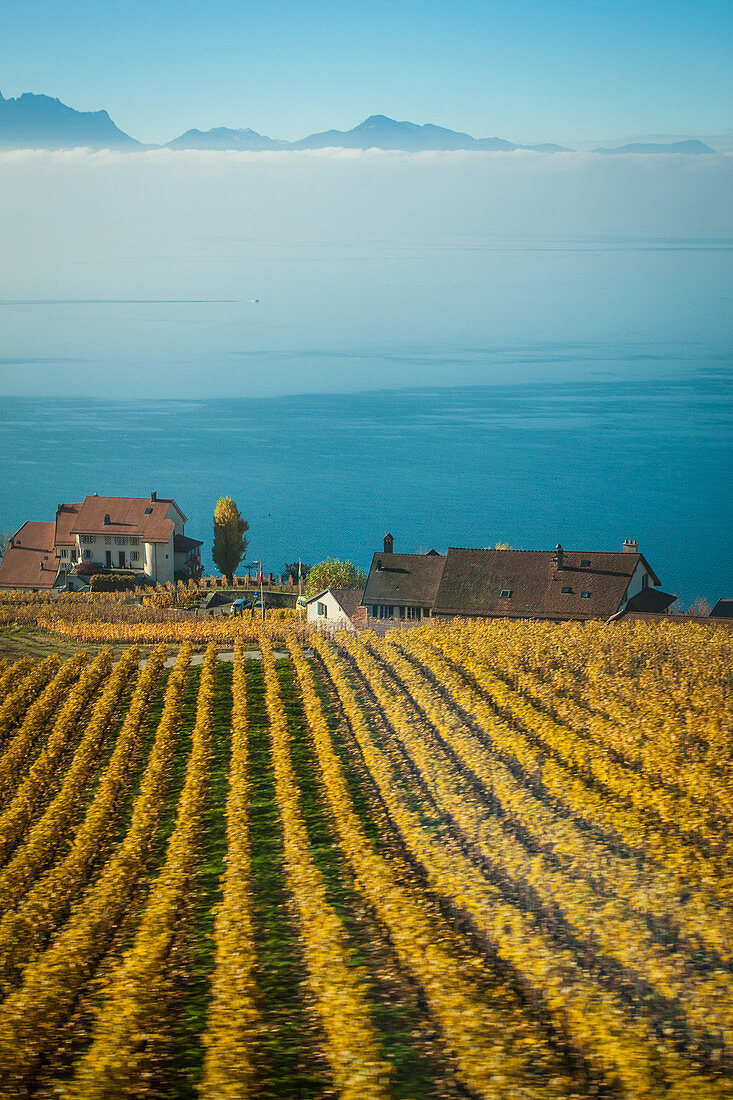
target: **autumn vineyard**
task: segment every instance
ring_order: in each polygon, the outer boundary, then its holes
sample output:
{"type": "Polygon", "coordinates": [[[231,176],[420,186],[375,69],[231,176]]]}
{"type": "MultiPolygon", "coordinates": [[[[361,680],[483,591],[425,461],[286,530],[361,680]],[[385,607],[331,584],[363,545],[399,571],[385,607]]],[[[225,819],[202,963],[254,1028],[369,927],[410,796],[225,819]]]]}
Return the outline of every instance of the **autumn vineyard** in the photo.
{"type": "Polygon", "coordinates": [[[79,601],[41,607],[18,597],[5,617],[96,648],[38,658],[7,659],[0,673],[0,1096],[79,1099],[127,1097],[283,1098],[616,1098],[686,1100],[733,1097],[733,657],[730,630],[691,623],[554,624],[458,621],[375,634],[315,634],[287,615],[259,622],[171,620],[158,608],[136,618],[112,600],[95,621],[79,601]]]}

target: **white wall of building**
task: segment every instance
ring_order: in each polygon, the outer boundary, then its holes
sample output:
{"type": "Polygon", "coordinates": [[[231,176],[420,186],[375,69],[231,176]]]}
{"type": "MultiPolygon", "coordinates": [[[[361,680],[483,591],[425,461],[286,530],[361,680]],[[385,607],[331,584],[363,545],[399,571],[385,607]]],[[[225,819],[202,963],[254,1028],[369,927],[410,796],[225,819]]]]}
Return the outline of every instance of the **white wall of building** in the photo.
{"type": "Polygon", "coordinates": [[[155,543],[145,543],[145,572],[154,580],[162,584],[172,583],[174,579],[175,565],[175,558],[173,546],[173,537],[167,544],[155,543]]]}
{"type": "Polygon", "coordinates": [[[330,591],[328,590],[308,602],[306,606],[308,622],[319,625],[351,627],[352,623],[330,591]]]}
{"type": "Polygon", "coordinates": [[[185,521],[183,515],[175,505],[171,504],[168,512],[167,517],[175,526],[174,535],[184,535],[184,523],[185,521]]]}
{"type": "Polygon", "coordinates": [[[631,578],[624,598],[619,609],[621,611],[628,601],[647,587],[651,588],[655,585],[653,579],[649,574],[641,561],[637,565],[631,578]],[[644,577],[648,578],[645,584],[644,577]]]}

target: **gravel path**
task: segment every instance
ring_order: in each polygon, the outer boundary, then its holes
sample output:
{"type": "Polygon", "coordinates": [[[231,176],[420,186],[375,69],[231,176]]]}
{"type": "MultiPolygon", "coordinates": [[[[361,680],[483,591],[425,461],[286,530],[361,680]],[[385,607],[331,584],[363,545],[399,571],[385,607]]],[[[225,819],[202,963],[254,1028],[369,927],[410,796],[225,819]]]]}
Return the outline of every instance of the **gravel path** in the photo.
{"type": "MultiPolygon", "coordinates": [[[[234,651],[220,651],[218,655],[219,662],[225,662],[232,663],[234,659],[234,651]]],[[[247,659],[261,660],[262,656],[260,651],[256,649],[245,650],[244,655],[247,659]]],[[[193,653],[191,660],[191,665],[199,665],[203,664],[205,653],[193,653]]],[[[178,656],[174,655],[167,658],[164,663],[164,667],[169,668],[174,667],[178,656]]],[[[287,650],[275,650],[274,654],[276,658],[287,657],[287,650]]],[[[147,659],[140,662],[140,667],[144,667],[147,663],[147,659]]]]}

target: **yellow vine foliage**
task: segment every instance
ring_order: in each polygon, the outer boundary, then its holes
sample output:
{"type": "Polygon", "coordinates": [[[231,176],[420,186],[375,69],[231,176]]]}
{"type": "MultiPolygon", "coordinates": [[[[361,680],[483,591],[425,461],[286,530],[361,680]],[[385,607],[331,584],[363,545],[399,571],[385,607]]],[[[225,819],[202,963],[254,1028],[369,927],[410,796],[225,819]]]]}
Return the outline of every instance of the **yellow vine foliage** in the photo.
{"type": "Polygon", "coordinates": [[[327,900],[325,883],[310,853],[310,843],[301,810],[298,786],[290,757],[288,725],[271,647],[263,642],[262,649],[278,808],[282,825],[287,879],[299,917],[309,982],[315,998],[315,1005],[326,1036],[326,1054],[339,1095],[346,1100],[381,1100],[389,1095],[387,1084],[388,1067],[382,1060],[365,990],[365,975],[354,964],[341,921],[327,900]]]}
{"type": "Polygon", "coordinates": [[[468,1094],[486,1100],[580,1100],[588,1094],[635,1100],[733,1100],[733,634],[722,626],[674,622],[576,623],[433,621],[385,633],[319,635],[286,613],[261,620],[196,617],[180,609],[185,593],[170,585],[144,606],[127,605],[118,595],[0,593],[0,620],[123,647],[120,654],[0,662],[0,1098],[55,1094],[76,1100],[161,1095],[167,1088],[176,992],[191,970],[189,950],[203,927],[212,929],[214,953],[201,1047],[202,1073],[195,1086],[205,1100],[253,1097],[267,1090],[262,1038],[270,1010],[265,957],[260,959],[259,813],[260,777],[272,770],[288,909],[304,966],[303,1005],[318,1019],[321,1054],[335,1093],[350,1100],[391,1095],[393,1055],[373,998],[385,976],[393,998],[412,988],[435,1063],[468,1094]],[[234,650],[224,873],[216,912],[195,917],[190,895],[211,854],[202,847],[212,773],[212,738],[228,700],[215,692],[217,647],[234,650]],[[313,846],[295,753],[302,737],[343,873],[370,914],[380,947],[359,965],[313,846]],[[154,875],[178,763],[186,774],[160,871],[154,875]],[[246,666],[255,646],[263,657],[264,699],[248,699],[246,666]],[[285,702],[274,646],[286,644],[299,698],[285,702]],[[193,645],[207,646],[195,708],[186,695],[193,645]],[[175,666],[168,672],[167,647],[181,643],[175,666]],[[136,647],[154,645],[144,664],[136,647]]]}
{"type": "Polygon", "coordinates": [[[255,1084],[255,1066],[258,1011],[256,976],[257,961],[254,945],[253,901],[251,891],[251,856],[249,842],[251,796],[248,763],[248,707],[243,643],[239,639],[235,650],[231,736],[232,743],[226,811],[227,827],[227,857],[226,870],[222,878],[222,901],[214,923],[215,963],[207,1022],[202,1041],[205,1051],[205,1057],[200,1095],[208,1100],[243,1100],[252,1095],[255,1084]]]}
{"type": "Polygon", "coordinates": [[[164,865],[151,890],[134,943],[110,978],[98,1011],[89,1048],[77,1064],[74,1082],[66,1094],[72,1100],[87,1100],[138,1095],[160,1024],[160,1019],[170,988],[171,979],[169,958],[191,880],[202,825],[209,770],[217,652],[213,645],[207,649],[198,695],[196,719],[183,789],[178,807],[175,827],[168,843],[164,865]]]}

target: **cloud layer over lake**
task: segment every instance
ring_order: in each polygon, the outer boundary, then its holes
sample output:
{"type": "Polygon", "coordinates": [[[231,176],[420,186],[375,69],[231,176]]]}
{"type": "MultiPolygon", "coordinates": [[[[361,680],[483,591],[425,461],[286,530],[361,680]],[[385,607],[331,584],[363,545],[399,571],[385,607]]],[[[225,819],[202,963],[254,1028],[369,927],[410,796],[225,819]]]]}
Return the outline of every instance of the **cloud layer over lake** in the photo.
{"type": "Polygon", "coordinates": [[[0,393],[66,392],[72,383],[91,393],[143,395],[271,393],[528,378],[565,349],[582,347],[592,360],[613,345],[685,351],[700,338],[730,349],[730,268],[733,244],[733,155],[686,156],[506,153],[403,153],[372,151],[91,153],[20,151],[0,154],[0,200],[3,210],[0,324],[4,333],[0,393]]]}

